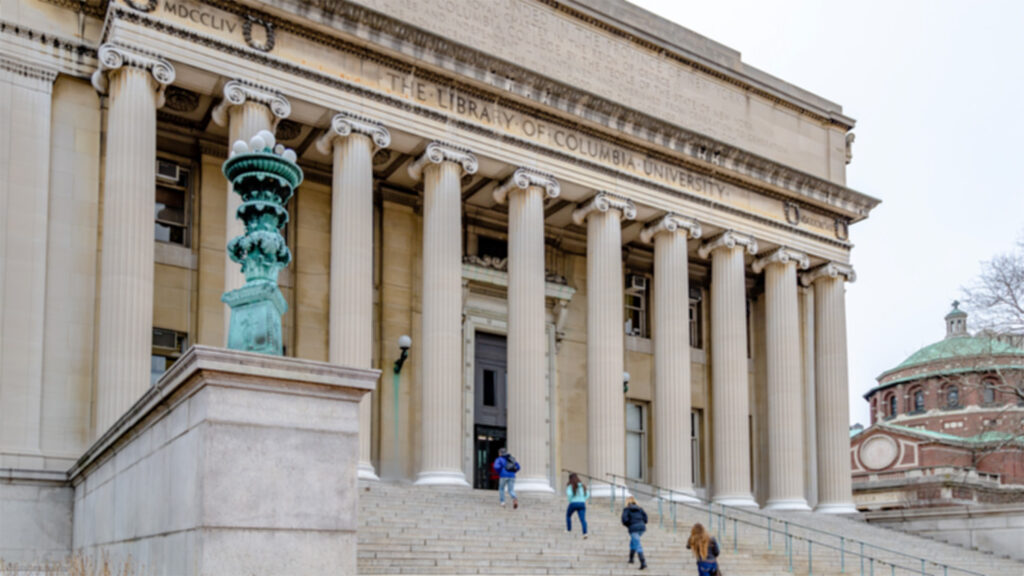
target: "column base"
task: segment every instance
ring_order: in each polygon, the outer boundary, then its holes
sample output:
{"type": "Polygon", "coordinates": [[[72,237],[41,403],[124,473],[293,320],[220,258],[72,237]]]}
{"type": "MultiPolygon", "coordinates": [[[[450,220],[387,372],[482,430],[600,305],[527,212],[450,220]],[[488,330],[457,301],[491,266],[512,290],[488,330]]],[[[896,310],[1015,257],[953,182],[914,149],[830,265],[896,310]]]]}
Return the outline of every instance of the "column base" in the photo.
{"type": "Polygon", "coordinates": [[[517,493],[521,492],[526,493],[553,493],[555,492],[547,478],[517,478],[516,480],[515,489],[517,493]]]}
{"type": "MultiPolygon", "coordinates": [[[[612,492],[613,486],[609,484],[590,485],[589,488],[591,498],[612,498],[613,496],[612,492]]],[[[615,486],[614,498],[619,499],[631,496],[631,494],[628,489],[625,489],[621,486],[615,486]]]]}
{"type": "Polygon", "coordinates": [[[692,503],[701,503],[701,501],[692,490],[666,491],[659,491],[659,498],[668,501],[692,503]]]}
{"type": "Polygon", "coordinates": [[[825,514],[858,514],[860,513],[852,503],[820,503],[814,508],[814,512],[825,514]]]}
{"type": "Polygon", "coordinates": [[[368,462],[359,462],[358,467],[358,479],[362,480],[379,481],[380,479],[375,472],[373,465],[368,462]]]}
{"type": "Polygon", "coordinates": [[[734,496],[716,496],[712,498],[712,503],[731,507],[742,508],[748,508],[759,509],[759,506],[751,495],[738,495],[734,496]]]}
{"type": "Polygon", "coordinates": [[[799,499],[769,499],[763,510],[770,511],[811,511],[811,507],[807,504],[806,500],[798,498],[799,499]]]}
{"type": "Polygon", "coordinates": [[[416,486],[452,486],[470,488],[470,484],[465,479],[464,474],[460,471],[427,471],[420,472],[414,484],[416,486]]]}

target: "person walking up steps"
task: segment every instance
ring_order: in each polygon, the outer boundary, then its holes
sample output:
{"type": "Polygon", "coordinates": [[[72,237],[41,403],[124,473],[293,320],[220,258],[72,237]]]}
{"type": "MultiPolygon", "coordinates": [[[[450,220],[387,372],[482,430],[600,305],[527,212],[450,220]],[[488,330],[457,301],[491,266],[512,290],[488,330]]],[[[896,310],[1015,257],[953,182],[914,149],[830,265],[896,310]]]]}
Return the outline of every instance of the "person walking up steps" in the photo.
{"type": "Polygon", "coordinates": [[[566,492],[569,502],[566,514],[566,523],[568,532],[572,532],[572,514],[576,513],[582,526],[583,539],[586,539],[588,534],[586,518],[586,502],[589,498],[589,493],[586,486],[580,481],[577,474],[571,472],[566,488],[566,492]]]}
{"type": "Polygon", "coordinates": [[[520,470],[520,465],[511,454],[510,455],[505,447],[499,450],[499,457],[494,461],[493,468],[499,473],[499,498],[501,507],[505,507],[505,493],[506,487],[511,498],[514,510],[518,508],[518,500],[514,490],[516,473],[520,470]]]}
{"type": "Polygon", "coordinates": [[[638,556],[640,561],[640,570],[646,569],[647,565],[640,539],[645,531],[648,520],[646,513],[638,504],[634,497],[630,496],[626,502],[626,506],[623,510],[621,518],[622,525],[628,528],[630,539],[630,548],[629,563],[634,563],[634,556],[638,556]]]}
{"type": "Polygon", "coordinates": [[[720,576],[720,572],[718,568],[717,558],[720,552],[719,546],[715,538],[710,536],[701,523],[696,523],[692,528],[686,547],[691,550],[696,558],[699,576],[720,576]]]}

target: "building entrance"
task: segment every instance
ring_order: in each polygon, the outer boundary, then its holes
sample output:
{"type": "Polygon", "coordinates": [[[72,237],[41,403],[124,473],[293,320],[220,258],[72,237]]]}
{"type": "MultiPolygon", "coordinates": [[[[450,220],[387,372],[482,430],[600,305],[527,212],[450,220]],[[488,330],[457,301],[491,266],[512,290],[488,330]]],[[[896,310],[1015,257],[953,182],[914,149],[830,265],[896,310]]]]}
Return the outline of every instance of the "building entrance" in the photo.
{"type": "Polygon", "coordinates": [[[497,458],[499,449],[506,446],[507,428],[507,396],[506,392],[507,372],[507,344],[506,337],[477,332],[475,340],[474,438],[475,458],[474,487],[480,489],[497,489],[498,479],[492,468],[493,462],[497,458]]]}

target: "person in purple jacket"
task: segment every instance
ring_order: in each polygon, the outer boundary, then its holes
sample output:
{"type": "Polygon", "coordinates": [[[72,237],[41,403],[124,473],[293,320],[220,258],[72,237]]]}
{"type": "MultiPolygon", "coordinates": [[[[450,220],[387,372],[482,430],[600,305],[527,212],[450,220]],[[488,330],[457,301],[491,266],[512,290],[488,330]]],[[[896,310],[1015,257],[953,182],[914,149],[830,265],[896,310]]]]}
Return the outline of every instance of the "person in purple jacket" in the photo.
{"type": "Polygon", "coordinates": [[[505,493],[506,487],[512,500],[514,510],[518,508],[518,501],[514,489],[516,473],[520,470],[520,465],[511,454],[510,455],[505,447],[499,450],[499,457],[494,461],[493,468],[499,473],[499,488],[500,506],[505,507],[505,493]]]}

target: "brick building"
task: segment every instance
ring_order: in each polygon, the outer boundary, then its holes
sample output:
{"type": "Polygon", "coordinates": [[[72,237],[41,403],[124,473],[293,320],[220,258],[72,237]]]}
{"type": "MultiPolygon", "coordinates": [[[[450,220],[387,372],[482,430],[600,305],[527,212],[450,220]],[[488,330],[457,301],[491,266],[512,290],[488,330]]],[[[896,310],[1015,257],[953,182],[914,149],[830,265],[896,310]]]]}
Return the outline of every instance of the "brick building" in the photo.
{"type": "Polygon", "coordinates": [[[1024,401],[1019,392],[1024,384],[1024,350],[984,335],[971,335],[967,329],[967,315],[956,302],[945,318],[947,331],[944,339],[918,350],[902,363],[878,376],[878,385],[864,395],[871,407],[871,427],[851,435],[851,460],[855,498],[858,508],[869,510],[979,503],[1003,503],[1024,501],[1024,401]]]}

